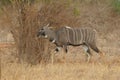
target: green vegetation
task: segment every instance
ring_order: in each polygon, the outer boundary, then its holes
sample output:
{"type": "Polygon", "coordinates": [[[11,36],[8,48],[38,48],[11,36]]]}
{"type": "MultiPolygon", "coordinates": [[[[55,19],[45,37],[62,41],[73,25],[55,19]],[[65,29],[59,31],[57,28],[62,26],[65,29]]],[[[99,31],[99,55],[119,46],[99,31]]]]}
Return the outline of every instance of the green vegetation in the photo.
{"type": "Polygon", "coordinates": [[[0,0],[0,6],[10,4],[12,2],[9,0],[0,0]]]}
{"type": "Polygon", "coordinates": [[[113,7],[116,12],[120,13],[120,0],[113,0],[112,5],[113,3],[113,7]]]}
{"type": "Polygon", "coordinates": [[[75,16],[79,16],[80,15],[80,11],[76,6],[73,10],[73,12],[75,16]]]}

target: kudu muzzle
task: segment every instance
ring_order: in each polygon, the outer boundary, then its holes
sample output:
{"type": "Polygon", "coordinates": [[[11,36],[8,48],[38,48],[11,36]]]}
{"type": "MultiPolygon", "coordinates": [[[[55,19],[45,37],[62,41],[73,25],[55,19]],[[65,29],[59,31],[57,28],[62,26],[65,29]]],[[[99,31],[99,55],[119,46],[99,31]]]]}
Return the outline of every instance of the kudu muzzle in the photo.
{"type": "Polygon", "coordinates": [[[45,32],[42,31],[37,33],[37,37],[45,37],[46,36],[45,32]]]}

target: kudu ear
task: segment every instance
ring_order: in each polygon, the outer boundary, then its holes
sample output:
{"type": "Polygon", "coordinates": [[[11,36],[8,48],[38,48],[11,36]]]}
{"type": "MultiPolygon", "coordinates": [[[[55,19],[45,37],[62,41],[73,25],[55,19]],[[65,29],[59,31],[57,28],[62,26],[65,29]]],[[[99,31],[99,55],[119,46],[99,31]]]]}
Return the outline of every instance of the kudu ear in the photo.
{"type": "Polygon", "coordinates": [[[54,27],[49,27],[52,25],[49,23],[45,26],[50,29],[54,29],[54,27]]]}

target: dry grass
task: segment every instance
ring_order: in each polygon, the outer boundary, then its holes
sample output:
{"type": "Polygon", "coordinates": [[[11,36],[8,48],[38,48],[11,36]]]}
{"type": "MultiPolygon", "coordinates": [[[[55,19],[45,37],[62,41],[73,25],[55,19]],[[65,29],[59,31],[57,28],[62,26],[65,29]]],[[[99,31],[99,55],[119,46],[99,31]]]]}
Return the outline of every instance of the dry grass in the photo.
{"type": "MultiPolygon", "coordinates": [[[[25,63],[19,63],[18,60],[17,55],[15,51],[15,48],[11,47],[12,48],[1,48],[1,52],[0,53],[2,57],[1,58],[1,80],[119,80],[120,78],[119,73],[120,75],[120,63],[119,56],[113,56],[107,55],[101,59],[100,59],[96,57],[100,57],[97,55],[93,55],[93,57],[92,62],[88,63],[86,63],[84,59],[85,57],[85,55],[76,53],[77,54],[71,54],[73,53],[77,50],[79,49],[77,48],[72,51],[70,49],[71,53],[67,54],[66,58],[67,62],[64,62],[63,58],[60,57],[61,54],[56,55],[59,57],[56,57],[56,63],[52,64],[45,64],[32,65],[25,63]],[[62,60],[61,61],[57,60],[58,59],[62,60]]],[[[65,56],[64,54],[61,55],[65,56]]]]}
{"type": "MultiPolygon", "coordinates": [[[[93,55],[92,60],[90,63],[86,63],[85,58],[86,60],[86,57],[81,47],[77,47],[73,48],[74,47],[69,47],[69,53],[65,54],[61,52],[55,55],[55,62],[53,65],[49,63],[50,64],[43,64],[31,65],[27,63],[19,63],[18,58],[19,56],[16,51],[16,48],[12,47],[6,48],[0,48],[0,58],[1,62],[0,66],[2,71],[1,72],[1,80],[120,80],[120,52],[120,34],[119,36],[120,30],[120,15],[115,13],[110,6],[109,0],[78,0],[78,3],[80,3],[80,5],[78,5],[78,9],[80,9],[80,16],[76,16],[79,18],[80,26],[87,27],[85,26],[95,28],[98,32],[98,47],[99,47],[101,51],[105,53],[105,56],[101,58],[96,54],[92,50],[93,55]]],[[[76,26],[76,24],[72,23],[71,24],[72,18],[67,18],[66,22],[62,21],[61,23],[58,21],[62,19],[60,17],[59,19],[54,17],[54,14],[52,14],[53,18],[51,19],[48,14],[47,20],[49,20],[45,22],[53,21],[55,26],[59,25],[60,26],[65,25],[72,26],[76,26]],[[60,24],[55,24],[58,23],[60,24]]],[[[0,27],[4,28],[5,26],[9,26],[6,22],[2,21],[2,17],[0,20],[0,27]]],[[[61,15],[65,15],[62,11],[61,15]]],[[[56,11],[56,8],[55,10],[52,11],[56,11]]],[[[45,9],[48,10],[48,9],[49,8],[45,9]]]]}
{"type": "Polygon", "coordinates": [[[119,67],[120,65],[115,65],[99,64],[93,64],[95,63],[91,64],[81,63],[68,64],[70,63],[62,64],[55,64],[53,65],[49,64],[45,66],[41,65],[32,66],[25,64],[12,63],[8,63],[6,64],[2,64],[2,73],[1,80],[119,80],[120,78],[119,73],[120,75],[120,67],[119,67]]]}

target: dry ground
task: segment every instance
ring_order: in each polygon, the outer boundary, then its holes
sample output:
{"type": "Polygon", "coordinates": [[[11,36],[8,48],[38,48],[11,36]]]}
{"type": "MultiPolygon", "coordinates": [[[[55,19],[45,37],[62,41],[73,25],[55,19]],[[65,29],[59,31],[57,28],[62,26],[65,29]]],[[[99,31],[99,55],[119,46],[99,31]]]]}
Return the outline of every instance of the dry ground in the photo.
{"type": "MultiPolygon", "coordinates": [[[[15,48],[11,47],[12,48],[1,48],[1,53],[0,51],[1,57],[1,80],[120,80],[120,62],[119,58],[120,56],[116,56],[106,55],[102,58],[100,60],[99,55],[94,54],[92,58],[92,62],[88,63],[86,63],[84,59],[85,57],[85,55],[83,54],[71,54],[75,52],[79,49],[77,48],[75,49],[77,50],[71,50],[69,51],[73,52],[66,55],[62,54],[57,54],[57,58],[55,63],[53,64],[46,64],[30,65],[26,63],[19,63],[17,58],[17,54],[15,54],[15,48]],[[66,63],[64,60],[62,55],[63,55],[67,57],[66,63]],[[61,61],[57,60],[60,59],[61,61]]],[[[72,49],[71,47],[70,49],[72,49]]]]}

